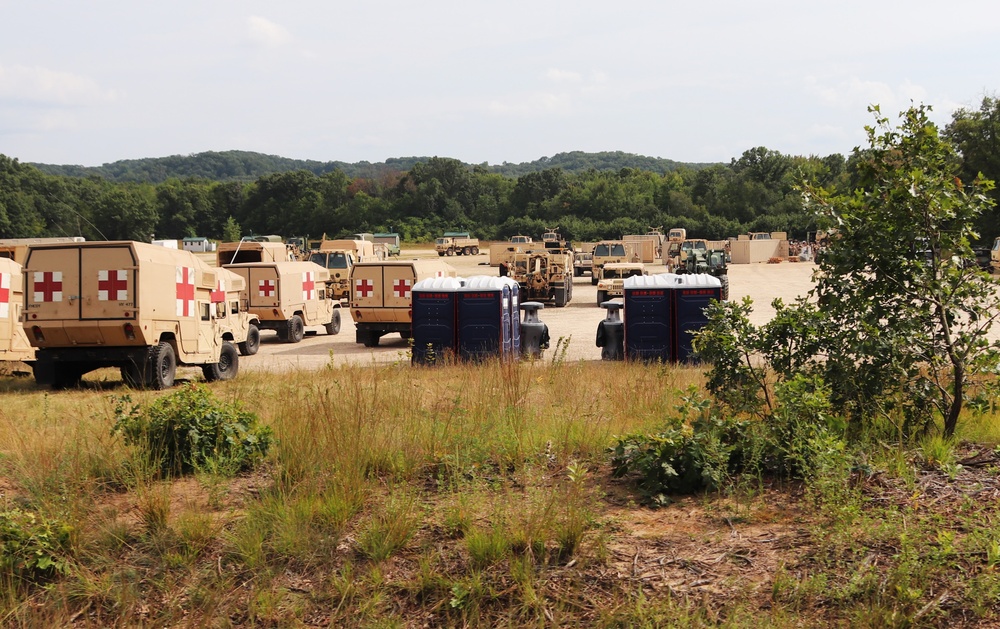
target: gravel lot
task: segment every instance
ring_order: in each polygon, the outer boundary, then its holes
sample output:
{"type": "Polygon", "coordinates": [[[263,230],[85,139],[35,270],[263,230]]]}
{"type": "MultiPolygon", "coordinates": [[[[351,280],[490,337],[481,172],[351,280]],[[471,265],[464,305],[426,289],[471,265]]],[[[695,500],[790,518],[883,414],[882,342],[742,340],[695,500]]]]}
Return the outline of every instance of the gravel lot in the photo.
{"type": "MultiPolygon", "coordinates": [[[[330,364],[408,362],[408,343],[395,334],[384,336],[377,348],[367,348],[355,342],[355,326],[346,309],[340,334],[328,336],[321,327],[307,328],[307,336],[300,344],[281,343],[273,332],[263,332],[260,349],[255,357],[241,357],[240,368],[252,370],[281,370],[293,368],[315,369],[330,364]]],[[[782,263],[775,264],[731,265],[730,270],[730,299],[739,300],[748,294],[753,298],[755,310],[753,317],[755,323],[765,323],[774,313],[769,303],[779,296],[787,303],[810,290],[812,273],[816,267],[811,263],[782,263]]],[[[575,278],[573,300],[564,308],[546,307],[540,314],[540,319],[548,325],[553,349],[558,338],[568,339],[567,360],[600,360],[600,349],[594,344],[598,322],[605,317],[605,311],[596,305],[596,287],[592,286],[589,276],[575,278]]],[[[464,277],[476,275],[498,275],[498,269],[488,266],[488,255],[484,253],[477,256],[460,256],[445,259],[464,277]]],[[[432,250],[404,250],[403,258],[438,258],[432,250]]]]}

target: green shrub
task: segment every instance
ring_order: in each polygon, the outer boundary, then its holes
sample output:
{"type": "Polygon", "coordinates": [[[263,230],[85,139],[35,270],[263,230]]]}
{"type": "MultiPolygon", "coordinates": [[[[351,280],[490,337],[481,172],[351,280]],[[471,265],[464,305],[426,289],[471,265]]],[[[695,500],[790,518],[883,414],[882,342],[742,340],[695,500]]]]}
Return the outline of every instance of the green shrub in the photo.
{"type": "Polygon", "coordinates": [[[615,478],[638,473],[638,488],[647,502],[660,506],[669,502],[668,495],[718,489],[730,475],[741,466],[743,458],[742,449],[747,440],[747,421],[719,417],[713,410],[710,401],[697,399],[695,390],[690,390],[679,409],[679,415],[668,418],[662,430],[655,434],[640,434],[621,437],[613,449],[612,466],[615,478]],[[689,425],[688,418],[692,413],[696,415],[689,425]]]}
{"type": "Polygon", "coordinates": [[[9,580],[19,580],[38,583],[59,574],[68,574],[71,565],[69,554],[71,528],[62,522],[42,518],[34,513],[15,509],[0,510],[0,576],[5,582],[9,580]]]}
{"type": "Polygon", "coordinates": [[[111,433],[123,434],[126,444],[140,447],[162,474],[186,474],[198,469],[222,473],[235,473],[251,468],[266,455],[272,442],[272,430],[268,427],[262,426],[254,413],[243,410],[236,404],[218,401],[204,384],[189,384],[172,394],[160,398],[144,409],[132,404],[128,395],[119,399],[115,408],[116,422],[111,433]]]}

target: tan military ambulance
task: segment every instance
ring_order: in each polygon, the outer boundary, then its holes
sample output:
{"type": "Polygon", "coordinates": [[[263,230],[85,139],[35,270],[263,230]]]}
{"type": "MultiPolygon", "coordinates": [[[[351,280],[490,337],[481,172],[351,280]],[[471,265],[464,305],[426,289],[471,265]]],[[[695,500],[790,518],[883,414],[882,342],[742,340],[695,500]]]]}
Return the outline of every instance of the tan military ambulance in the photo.
{"type": "Polygon", "coordinates": [[[297,261],[232,264],[223,267],[241,276],[246,282],[244,297],[247,301],[249,312],[258,317],[260,330],[274,330],[282,341],[298,344],[303,338],[306,326],[323,326],[328,334],[333,335],[339,333],[341,325],[341,303],[331,298],[329,288],[330,274],[328,270],[312,262],[297,261]]]}
{"type": "Polygon", "coordinates": [[[246,356],[254,355],[258,352],[260,340],[260,318],[248,310],[246,298],[246,280],[240,275],[223,268],[216,268],[217,288],[211,294],[212,305],[215,310],[212,314],[220,327],[223,339],[236,344],[241,355],[246,356]]]}
{"type": "Polygon", "coordinates": [[[351,296],[350,300],[351,314],[356,326],[356,342],[368,347],[376,347],[381,337],[387,333],[398,332],[404,340],[410,337],[412,325],[412,303],[411,288],[417,281],[435,277],[456,277],[456,270],[447,263],[433,260],[412,260],[408,261],[389,261],[367,262],[355,264],[351,272],[351,296]]]}
{"type": "Polygon", "coordinates": [[[37,349],[33,366],[36,383],[62,388],[78,385],[83,374],[102,367],[118,367],[126,383],[158,389],[173,386],[177,365],[200,365],[207,380],[228,380],[238,373],[238,353],[234,343],[223,335],[232,334],[232,322],[223,326],[217,318],[212,293],[218,292],[220,274],[191,253],[139,242],[115,241],[30,246],[24,267],[25,305],[22,322],[30,344],[37,349]]]}
{"type": "Polygon", "coordinates": [[[13,260],[0,257],[0,361],[9,362],[21,361],[25,362],[34,360],[35,351],[29,343],[21,321],[21,314],[23,306],[23,283],[22,266],[13,260]]]}
{"type": "Polygon", "coordinates": [[[216,252],[216,265],[221,266],[231,264],[258,262],[274,262],[291,260],[292,258],[284,243],[280,242],[252,240],[245,238],[239,242],[219,243],[216,252]]]}

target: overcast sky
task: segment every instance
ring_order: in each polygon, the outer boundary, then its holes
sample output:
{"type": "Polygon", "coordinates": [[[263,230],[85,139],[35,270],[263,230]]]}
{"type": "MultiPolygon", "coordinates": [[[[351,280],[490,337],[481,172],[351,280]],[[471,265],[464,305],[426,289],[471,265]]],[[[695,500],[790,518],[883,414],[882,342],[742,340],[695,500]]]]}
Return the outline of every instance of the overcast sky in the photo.
{"type": "Polygon", "coordinates": [[[873,121],[866,106],[877,102],[893,118],[912,101],[934,106],[934,120],[945,125],[955,107],[978,107],[983,96],[1000,93],[1000,2],[972,0],[887,2],[844,0],[829,2],[729,0],[682,2],[663,0],[357,1],[174,0],[170,3],[126,0],[0,0],[0,153],[28,162],[95,166],[119,160],[227,150],[246,150],[301,159],[376,162],[407,155],[453,157],[469,163],[523,162],[567,151],[622,151],[689,162],[726,162],[756,145],[795,155],[845,154],[865,141],[863,127],[873,121]]]}

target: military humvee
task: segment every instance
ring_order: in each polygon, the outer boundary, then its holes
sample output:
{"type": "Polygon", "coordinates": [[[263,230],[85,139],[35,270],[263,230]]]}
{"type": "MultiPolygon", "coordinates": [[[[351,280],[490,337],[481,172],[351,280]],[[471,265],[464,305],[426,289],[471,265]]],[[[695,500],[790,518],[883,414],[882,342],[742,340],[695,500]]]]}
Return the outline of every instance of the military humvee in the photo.
{"type": "Polygon", "coordinates": [[[220,322],[214,301],[227,298],[218,292],[220,273],[191,253],[139,242],[115,241],[31,246],[24,267],[25,305],[22,322],[30,344],[37,349],[33,367],[36,383],[59,389],[77,385],[84,374],[101,367],[118,367],[126,383],[160,389],[173,386],[177,365],[200,365],[207,380],[225,380],[237,376],[239,363],[232,330],[237,321],[220,322]]]}
{"type": "Polygon", "coordinates": [[[350,277],[351,293],[350,301],[351,313],[356,326],[356,342],[368,347],[376,347],[381,337],[388,333],[397,332],[405,339],[410,338],[412,327],[412,299],[411,288],[417,281],[435,277],[456,277],[456,270],[446,263],[432,260],[412,260],[408,261],[383,261],[358,263],[353,266],[350,277]]]}
{"type": "Polygon", "coordinates": [[[247,310],[259,318],[259,327],[263,330],[274,330],[284,342],[297,343],[303,339],[306,326],[323,326],[328,334],[333,335],[339,333],[341,325],[341,303],[330,296],[329,282],[330,276],[329,270],[311,262],[297,261],[230,264],[223,267],[241,276],[247,284],[242,296],[247,300],[247,310]]]}
{"type": "Polygon", "coordinates": [[[643,276],[648,274],[645,264],[640,263],[609,263],[604,265],[600,272],[597,293],[597,305],[616,297],[623,297],[623,285],[625,278],[636,276],[643,276]]]}
{"type": "Polygon", "coordinates": [[[35,351],[29,343],[21,321],[21,314],[23,306],[23,281],[22,266],[12,259],[0,258],[0,361],[32,361],[35,356],[35,351]]]}

